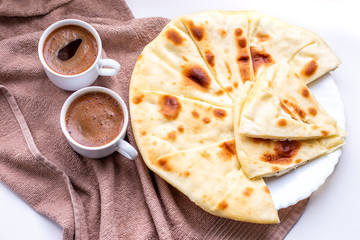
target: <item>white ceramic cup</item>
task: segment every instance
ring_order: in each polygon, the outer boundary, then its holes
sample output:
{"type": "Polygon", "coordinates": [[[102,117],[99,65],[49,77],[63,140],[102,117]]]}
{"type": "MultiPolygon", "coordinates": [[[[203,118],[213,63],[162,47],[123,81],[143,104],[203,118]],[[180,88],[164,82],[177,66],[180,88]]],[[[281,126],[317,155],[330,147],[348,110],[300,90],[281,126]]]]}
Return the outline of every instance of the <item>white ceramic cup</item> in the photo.
{"type": "Polygon", "coordinates": [[[115,75],[119,72],[120,68],[120,64],[116,61],[112,59],[101,59],[102,47],[102,43],[98,33],[91,25],[83,21],[75,19],[67,19],[56,22],[47,28],[43,33],[40,39],[38,46],[38,54],[46,74],[51,81],[58,87],[66,90],[75,91],[81,88],[89,86],[97,79],[99,75],[104,76],[111,76],[115,75]],[[97,44],[98,48],[97,57],[93,64],[85,71],[78,74],[70,75],[66,75],[58,73],[51,69],[45,61],[43,53],[44,42],[50,33],[56,29],[66,25],[76,25],[84,28],[88,30],[95,37],[97,44]]]}
{"type": "Polygon", "coordinates": [[[60,122],[62,131],[70,145],[75,151],[84,156],[90,158],[101,158],[109,155],[116,151],[117,151],[124,156],[129,159],[133,160],[138,154],[135,148],[128,143],[124,139],[129,120],[127,107],[121,97],[113,91],[107,88],[101,87],[97,87],[94,86],[90,87],[83,88],[73,93],[65,102],[61,110],[60,117],[60,122]],[[123,112],[123,126],[120,132],[116,138],[110,142],[106,144],[101,146],[93,147],[85,146],[75,141],[70,135],[66,127],[66,123],[65,119],[67,110],[70,104],[78,97],[88,92],[103,92],[108,94],[117,100],[121,107],[123,112]]]}

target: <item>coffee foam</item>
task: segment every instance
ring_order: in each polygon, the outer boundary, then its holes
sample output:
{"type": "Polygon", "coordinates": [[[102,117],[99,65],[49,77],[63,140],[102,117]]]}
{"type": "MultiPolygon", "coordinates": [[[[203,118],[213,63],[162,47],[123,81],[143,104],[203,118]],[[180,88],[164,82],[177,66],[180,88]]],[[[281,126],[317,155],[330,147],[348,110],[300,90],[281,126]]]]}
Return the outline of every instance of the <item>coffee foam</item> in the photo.
{"type": "Polygon", "coordinates": [[[66,127],[71,137],[76,141],[84,146],[95,147],[104,145],[115,139],[120,133],[124,123],[124,118],[122,109],[118,101],[108,94],[101,92],[90,92],[76,98],[68,107],[65,117],[66,127]]]}
{"type": "Polygon", "coordinates": [[[97,57],[98,48],[96,40],[94,36],[87,30],[79,26],[73,25],[66,25],[56,29],[50,33],[47,37],[44,42],[43,53],[45,61],[50,68],[54,71],[61,74],[66,75],[73,75],[78,74],[85,71],[90,68],[95,61],[97,57]],[[81,41],[72,57],[67,60],[63,61],[58,57],[59,51],[70,44],[77,40],[81,40],[81,41]]]}

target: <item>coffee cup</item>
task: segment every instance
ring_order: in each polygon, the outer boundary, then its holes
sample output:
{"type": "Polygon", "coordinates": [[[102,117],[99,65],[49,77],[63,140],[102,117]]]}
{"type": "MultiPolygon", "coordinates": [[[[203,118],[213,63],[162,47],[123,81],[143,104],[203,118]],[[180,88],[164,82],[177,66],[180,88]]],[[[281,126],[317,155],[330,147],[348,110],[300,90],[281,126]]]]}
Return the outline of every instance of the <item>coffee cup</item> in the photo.
{"type": "Polygon", "coordinates": [[[100,158],[108,156],[116,151],[132,161],[138,154],[134,147],[124,140],[129,119],[127,107],[121,97],[113,91],[107,88],[93,86],[80,89],[69,96],[63,105],[60,115],[60,123],[62,131],[71,147],[77,152],[82,155],[89,158],[100,158]]]}
{"type": "Polygon", "coordinates": [[[38,46],[38,54],[45,72],[49,79],[57,86],[65,90],[75,91],[84,87],[90,86],[99,76],[112,76],[117,74],[120,69],[120,64],[116,61],[112,59],[102,59],[101,55],[102,51],[102,43],[99,35],[95,29],[89,24],[83,21],[75,19],[66,19],[54,23],[45,30],[40,38],[38,46]]]}

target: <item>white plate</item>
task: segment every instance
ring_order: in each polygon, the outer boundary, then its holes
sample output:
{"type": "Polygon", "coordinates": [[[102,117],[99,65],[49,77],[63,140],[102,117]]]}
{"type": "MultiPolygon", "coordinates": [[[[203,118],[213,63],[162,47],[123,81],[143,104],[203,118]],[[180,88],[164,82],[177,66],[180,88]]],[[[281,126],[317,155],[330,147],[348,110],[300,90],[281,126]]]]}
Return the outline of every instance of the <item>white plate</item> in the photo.
{"type": "MultiPolygon", "coordinates": [[[[327,178],[333,171],[341,154],[341,149],[339,149],[334,152],[316,159],[286,174],[279,177],[264,178],[271,193],[276,209],[285,208],[294,204],[303,199],[307,198],[323,184],[327,178]]],[[[309,85],[311,91],[318,101],[332,117],[336,119],[340,127],[345,128],[345,119],[343,105],[338,89],[333,79],[329,73],[309,85]]]]}

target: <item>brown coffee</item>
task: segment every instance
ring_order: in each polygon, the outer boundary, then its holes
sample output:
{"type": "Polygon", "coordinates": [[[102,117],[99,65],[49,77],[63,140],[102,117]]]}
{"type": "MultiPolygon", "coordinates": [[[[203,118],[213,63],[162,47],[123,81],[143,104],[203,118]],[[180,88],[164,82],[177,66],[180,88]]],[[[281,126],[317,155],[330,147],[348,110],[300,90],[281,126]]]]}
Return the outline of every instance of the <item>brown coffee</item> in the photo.
{"type": "Polygon", "coordinates": [[[43,52],[45,61],[51,69],[58,73],[66,75],[74,75],[85,71],[91,67],[97,58],[98,50],[96,39],[87,29],[74,25],[66,25],[56,29],[48,35],[44,43],[43,52]]]}
{"type": "Polygon", "coordinates": [[[65,119],[66,127],[71,137],[80,144],[91,147],[95,147],[104,145],[115,139],[121,131],[124,123],[124,118],[122,109],[117,100],[107,93],[99,92],[89,92],[76,98],[69,106],[66,112],[65,119]]]}

